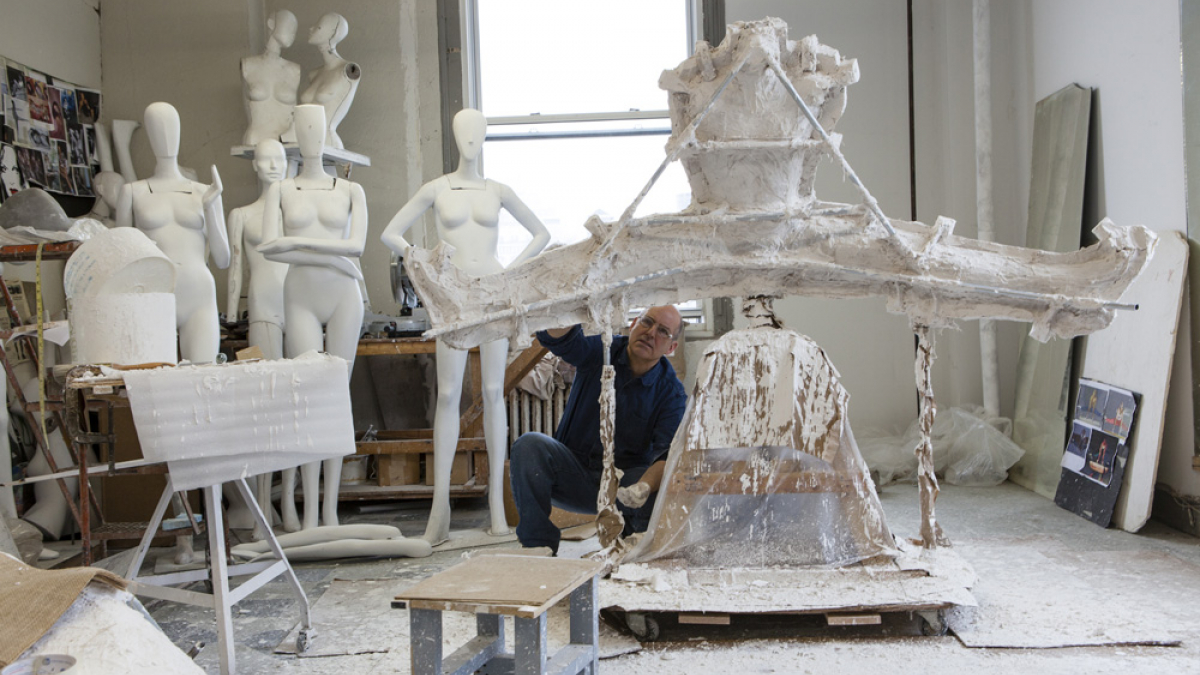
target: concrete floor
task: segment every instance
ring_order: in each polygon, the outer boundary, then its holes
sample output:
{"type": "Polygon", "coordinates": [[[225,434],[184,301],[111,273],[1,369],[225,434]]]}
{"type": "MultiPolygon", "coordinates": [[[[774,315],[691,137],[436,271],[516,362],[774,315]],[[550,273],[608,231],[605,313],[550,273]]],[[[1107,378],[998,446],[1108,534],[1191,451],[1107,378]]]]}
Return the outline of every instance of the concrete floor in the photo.
{"type": "MultiPolygon", "coordinates": [[[[1075,635],[1131,635],[1130,643],[1056,648],[970,648],[952,634],[944,637],[922,637],[919,621],[892,616],[880,627],[839,629],[796,618],[735,619],[733,625],[686,632],[664,630],[665,641],[644,644],[642,651],[600,662],[604,673],[864,673],[915,667],[926,673],[1200,673],[1200,544],[1199,540],[1152,522],[1138,534],[1104,530],[1013,484],[992,488],[943,487],[936,512],[957,553],[974,566],[981,577],[975,592],[982,606],[966,617],[1008,621],[1001,629],[1054,638],[1058,628],[1075,635]],[[1096,567],[1095,577],[1070,571],[1076,563],[1096,567]],[[1146,640],[1174,641],[1178,646],[1144,646],[1146,640]]],[[[239,671],[243,673],[409,673],[406,655],[386,653],[301,659],[273,653],[295,623],[295,607],[283,583],[276,579],[238,605],[235,622],[239,671]]],[[[312,603],[317,602],[334,579],[419,580],[460,560],[461,550],[421,559],[295,565],[312,603]]],[[[147,607],[171,639],[185,649],[201,642],[216,646],[212,612],[156,600],[147,607]]],[[[893,484],[880,492],[893,534],[911,537],[918,531],[916,487],[893,484]]],[[[396,524],[407,537],[423,533],[427,502],[400,503],[390,510],[359,514],[353,506],[344,509],[344,521],[396,524]]],[[[484,500],[461,500],[455,505],[453,529],[485,527],[487,516],[484,500]]],[[[202,649],[196,661],[212,674],[218,672],[214,647],[202,649]]]]}

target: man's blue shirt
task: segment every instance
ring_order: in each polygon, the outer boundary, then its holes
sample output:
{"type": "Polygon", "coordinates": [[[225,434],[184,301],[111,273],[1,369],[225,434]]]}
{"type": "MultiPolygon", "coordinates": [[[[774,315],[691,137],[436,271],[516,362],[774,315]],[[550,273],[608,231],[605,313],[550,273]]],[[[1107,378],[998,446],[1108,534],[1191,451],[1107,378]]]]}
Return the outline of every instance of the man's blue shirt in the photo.
{"type": "MultiPolygon", "coordinates": [[[[610,350],[610,359],[615,369],[616,414],[614,459],[617,467],[623,469],[649,466],[666,454],[686,408],[686,393],[671,364],[664,358],[639,378],[632,375],[626,349],[629,338],[614,335],[610,350]]],[[[603,467],[603,450],[599,433],[601,378],[603,367],[603,341],[601,336],[586,336],[577,324],[563,337],[555,339],[545,332],[536,333],[538,340],[550,351],[575,367],[577,371],[555,438],[573,451],[583,465],[598,473],[603,467]]]]}

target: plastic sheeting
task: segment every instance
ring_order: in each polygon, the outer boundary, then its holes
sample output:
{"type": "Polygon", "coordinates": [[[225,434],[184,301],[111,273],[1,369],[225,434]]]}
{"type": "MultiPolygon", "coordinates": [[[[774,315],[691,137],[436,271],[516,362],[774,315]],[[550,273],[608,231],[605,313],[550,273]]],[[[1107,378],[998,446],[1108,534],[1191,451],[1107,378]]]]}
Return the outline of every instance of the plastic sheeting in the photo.
{"type": "Polygon", "coordinates": [[[879,556],[894,556],[897,552],[874,487],[847,422],[848,396],[834,367],[815,342],[790,330],[762,328],[732,332],[710,345],[703,356],[688,409],[673,442],[649,529],[627,559],[630,563],[670,558],[694,567],[840,566],[879,556]]]}

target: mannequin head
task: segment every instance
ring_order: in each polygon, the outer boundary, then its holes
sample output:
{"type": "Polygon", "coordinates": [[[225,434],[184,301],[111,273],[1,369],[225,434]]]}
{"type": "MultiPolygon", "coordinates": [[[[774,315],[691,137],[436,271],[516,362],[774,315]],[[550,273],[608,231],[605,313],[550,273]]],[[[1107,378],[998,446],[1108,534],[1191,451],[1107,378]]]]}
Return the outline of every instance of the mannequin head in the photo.
{"type": "Polygon", "coordinates": [[[294,43],[298,26],[298,22],[294,14],[288,10],[282,9],[273,14],[268,20],[267,24],[270,37],[276,41],[283,48],[289,47],[294,43]]]}
{"type": "Polygon", "coordinates": [[[323,154],[326,130],[325,109],[320,105],[306,104],[296,106],[294,114],[295,129],[301,155],[304,159],[315,159],[319,162],[323,154]]]}
{"type": "Polygon", "coordinates": [[[479,157],[486,136],[487,124],[486,119],[480,111],[469,108],[464,108],[455,115],[452,125],[453,134],[459,151],[462,158],[468,161],[473,161],[479,157]]]}
{"type": "Polygon", "coordinates": [[[254,167],[259,180],[265,185],[277,182],[284,178],[287,170],[287,160],[285,150],[281,143],[273,139],[267,139],[258,143],[255,148],[254,167]]]}
{"type": "Polygon", "coordinates": [[[170,104],[163,102],[154,102],[147,107],[144,117],[144,124],[154,156],[159,159],[177,157],[178,153],[180,136],[180,120],[176,109],[170,104]]]}
{"type": "Polygon", "coordinates": [[[348,24],[345,18],[336,13],[327,13],[310,30],[309,44],[327,46],[330,50],[334,50],[336,46],[348,34],[348,24]]]}
{"type": "Polygon", "coordinates": [[[97,173],[93,179],[93,189],[97,196],[107,205],[111,212],[115,212],[117,200],[119,196],[121,188],[125,183],[124,178],[118,173],[111,171],[102,171],[97,173]]]}

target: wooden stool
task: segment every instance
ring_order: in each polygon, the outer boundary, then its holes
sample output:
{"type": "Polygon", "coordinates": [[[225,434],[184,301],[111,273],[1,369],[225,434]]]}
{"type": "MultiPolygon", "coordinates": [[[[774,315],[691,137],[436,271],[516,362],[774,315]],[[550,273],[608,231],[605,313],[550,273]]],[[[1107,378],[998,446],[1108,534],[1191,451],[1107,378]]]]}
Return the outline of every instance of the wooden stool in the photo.
{"type": "Polygon", "coordinates": [[[596,675],[598,668],[598,577],[604,566],[594,561],[507,555],[491,555],[472,558],[425,580],[395,597],[397,601],[407,602],[410,613],[411,669],[413,675],[466,675],[481,670],[486,673],[514,673],[518,675],[596,675]],[[476,613],[477,637],[443,660],[442,611],[450,610],[476,613]],[[560,600],[570,595],[570,643],[551,657],[547,653],[547,610],[560,600]],[[515,617],[514,653],[505,652],[503,615],[515,617]]]}

